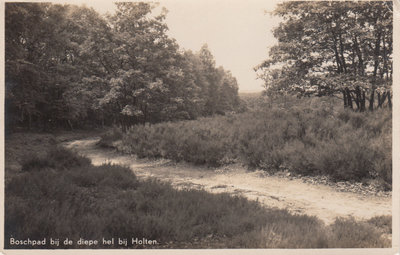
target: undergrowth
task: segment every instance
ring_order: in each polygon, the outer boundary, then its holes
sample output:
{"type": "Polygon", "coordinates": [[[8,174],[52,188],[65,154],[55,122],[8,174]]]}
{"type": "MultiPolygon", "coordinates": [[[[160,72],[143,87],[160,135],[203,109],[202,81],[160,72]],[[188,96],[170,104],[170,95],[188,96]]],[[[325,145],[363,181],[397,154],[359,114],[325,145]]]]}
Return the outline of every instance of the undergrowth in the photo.
{"type": "Polygon", "coordinates": [[[126,133],[122,133],[115,128],[113,132],[119,135],[106,134],[102,140],[102,144],[118,139],[122,141],[116,147],[121,151],[143,157],[156,158],[161,157],[181,161],[185,161],[215,167],[234,162],[240,162],[251,168],[259,168],[272,172],[284,169],[294,173],[305,175],[326,175],[337,181],[347,180],[364,182],[370,179],[378,179],[385,188],[390,189],[392,181],[391,135],[392,131],[392,120],[391,111],[387,109],[378,109],[373,112],[367,112],[361,113],[343,109],[333,102],[313,99],[292,99],[287,102],[268,105],[264,104],[265,109],[239,114],[224,116],[218,116],[189,121],[169,122],[143,126],[133,126],[126,133]]]}
{"type": "MultiPolygon", "coordinates": [[[[161,182],[154,179],[138,180],[132,171],[128,168],[108,164],[100,166],[94,166],[86,159],[67,150],[59,148],[48,153],[45,157],[32,157],[23,162],[23,171],[7,183],[5,193],[5,248],[31,248],[27,246],[10,246],[9,238],[39,240],[52,238],[76,240],[72,246],[61,245],[57,248],[133,248],[115,245],[107,246],[100,244],[95,247],[78,247],[76,242],[80,237],[89,240],[98,240],[116,238],[145,238],[158,241],[158,246],[139,246],[135,248],[178,248],[187,247],[210,248],[308,248],[353,247],[389,247],[391,243],[382,237],[376,226],[382,222],[388,223],[386,218],[375,218],[367,222],[359,222],[349,219],[339,219],[332,225],[326,226],[317,218],[304,215],[294,215],[285,210],[274,209],[262,207],[258,202],[227,194],[211,194],[201,190],[176,190],[170,184],[161,182]]],[[[45,247],[37,246],[32,248],[56,248],[47,243],[45,247]]]]}

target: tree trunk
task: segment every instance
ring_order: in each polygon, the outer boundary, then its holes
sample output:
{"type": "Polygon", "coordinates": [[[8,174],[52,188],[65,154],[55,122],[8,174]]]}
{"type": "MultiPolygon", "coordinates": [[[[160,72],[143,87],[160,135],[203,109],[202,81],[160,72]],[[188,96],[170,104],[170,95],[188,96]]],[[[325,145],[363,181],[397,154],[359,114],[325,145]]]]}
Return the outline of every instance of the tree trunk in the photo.
{"type": "Polygon", "coordinates": [[[361,91],[359,87],[360,86],[356,86],[354,93],[355,93],[355,102],[357,106],[357,109],[360,110],[361,106],[361,91]]]}
{"type": "Polygon", "coordinates": [[[337,46],[337,39],[335,34],[332,30],[332,37],[334,45],[335,58],[337,66],[337,73],[342,73],[343,71],[343,66],[342,68],[341,62],[338,51],[337,46]]]}
{"type": "Polygon", "coordinates": [[[366,98],[365,91],[362,91],[361,93],[360,108],[360,112],[364,112],[366,108],[365,106],[366,102],[366,98]]]}
{"type": "Polygon", "coordinates": [[[378,106],[377,107],[381,108],[381,96],[380,92],[377,92],[378,106]]]}
{"type": "Polygon", "coordinates": [[[372,89],[369,101],[369,111],[373,111],[374,109],[374,101],[375,89],[372,89]]]}
{"type": "Polygon", "coordinates": [[[341,60],[344,72],[345,73],[347,73],[347,66],[344,55],[344,47],[343,43],[342,36],[343,35],[339,34],[340,51],[341,60]]]}
{"type": "Polygon", "coordinates": [[[347,96],[347,107],[351,108],[352,109],[353,109],[352,98],[350,92],[351,91],[347,88],[345,89],[347,96]]]}
{"type": "Polygon", "coordinates": [[[383,92],[382,97],[379,93],[378,96],[378,107],[381,108],[385,101],[387,96],[387,93],[385,92],[383,92]]]}
{"type": "Polygon", "coordinates": [[[361,112],[365,111],[365,91],[361,91],[361,90],[359,86],[356,86],[355,91],[356,96],[355,100],[358,110],[361,112]]]}
{"type": "Polygon", "coordinates": [[[388,93],[387,91],[388,105],[391,110],[392,109],[392,105],[391,96],[390,90],[388,93]]]}
{"type": "Polygon", "coordinates": [[[381,33],[378,33],[378,38],[376,39],[375,46],[376,44],[374,51],[374,64],[373,77],[376,77],[379,64],[380,45],[381,39],[381,33]]]}
{"type": "Polygon", "coordinates": [[[73,130],[73,126],[70,120],[68,118],[67,122],[71,130],[73,130]]]}
{"type": "Polygon", "coordinates": [[[354,43],[354,47],[358,58],[358,72],[360,75],[364,75],[364,65],[363,60],[362,53],[359,46],[357,37],[355,37],[353,43],[354,43]]]}
{"type": "Polygon", "coordinates": [[[347,92],[343,89],[342,91],[343,97],[344,108],[347,108],[348,106],[347,98],[346,93],[347,92]]]}
{"type": "Polygon", "coordinates": [[[382,36],[383,52],[383,70],[381,76],[382,80],[383,79],[385,74],[386,72],[386,77],[388,80],[388,63],[387,54],[385,38],[385,34],[384,32],[382,36]]]}

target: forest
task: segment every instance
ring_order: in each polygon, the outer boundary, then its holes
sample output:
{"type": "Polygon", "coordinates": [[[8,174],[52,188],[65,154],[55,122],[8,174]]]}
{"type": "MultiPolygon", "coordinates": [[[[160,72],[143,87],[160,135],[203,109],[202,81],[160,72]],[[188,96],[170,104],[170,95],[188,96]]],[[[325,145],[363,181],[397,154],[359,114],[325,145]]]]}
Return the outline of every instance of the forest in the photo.
{"type": "Polygon", "coordinates": [[[5,21],[6,32],[5,48],[6,78],[6,129],[10,131],[17,126],[25,129],[50,130],[56,128],[81,128],[87,125],[100,126],[118,125],[124,128],[137,124],[152,123],[170,120],[183,120],[235,111],[239,111],[238,84],[232,74],[221,67],[216,67],[214,58],[206,44],[196,53],[180,49],[175,40],[167,35],[167,26],[164,21],[167,10],[163,10],[158,14],[153,14],[155,4],[139,2],[133,3],[117,3],[115,14],[102,16],[92,9],[82,6],[41,3],[7,3],[5,21]]]}
{"type": "MultiPolygon", "coordinates": [[[[117,125],[125,128],[136,124],[153,123],[174,120],[187,120],[217,114],[245,111],[245,107],[239,99],[237,81],[229,71],[216,67],[214,58],[206,44],[196,53],[181,49],[175,40],[167,35],[168,28],[165,22],[167,12],[164,8],[158,15],[153,12],[156,4],[138,2],[134,3],[118,3],[115,13],[104,16],[92,9],[82,6],[41,3],[10,3],[6,5],[5,25],[6,77],[6,130],[18,127],[48,130],[60,127],[72,129],[86,125],[105,126],[117,125]]],[[[357,111],[372,111],[385,105],[392,108],[392,54],[393,50],[391,2],[329,2],[287,2],[279,5],[273,14],[282,17],[283,21],[273,32],[279,43],[269,51],[270,57],[254,69],[265,83],[265,92],[270,96],[288,93],[300,96],[329,96],[342,98],[344,107],[353,108],[357,111]]]]}

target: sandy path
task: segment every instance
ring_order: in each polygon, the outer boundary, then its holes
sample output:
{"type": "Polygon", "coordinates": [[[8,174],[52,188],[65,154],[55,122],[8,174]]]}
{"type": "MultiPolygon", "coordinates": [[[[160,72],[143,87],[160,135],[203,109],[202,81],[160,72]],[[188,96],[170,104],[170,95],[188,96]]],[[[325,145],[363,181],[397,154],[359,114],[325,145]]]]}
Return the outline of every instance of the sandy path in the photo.
{"type": "Polygon", "coordinates": [[[136,159],[127,155],[122,155],[112,150],[104,149],[96,147],[97,138],[90,138],[65,143],[66,147],[73,149],[90,158],[95,166],[108,162],[128,166],[134,171],[136,175],[143,178],[152,177],[171,182],[177,188],[200,188],[214,193],[221,192],[227,192],[235,194],[240,194],[250,199],[256,199],[260,202],[270,207],[286,208],[292,212],[317,216],[329,225],[337,217],[345,217],[352,216],[357,219],[367,219],[379,215],[391,215],[392,199],[388,198],[369,196],[368,197],[349,192],[338,192],[326,185],[313,185],[304,183],[300,180],[291,180],[279,177],[261,177],[255,172],[248,172],[239,166],[233,166],[212,170],[187,164],[174,164],[167,160],[155,161],[136,159]]]}

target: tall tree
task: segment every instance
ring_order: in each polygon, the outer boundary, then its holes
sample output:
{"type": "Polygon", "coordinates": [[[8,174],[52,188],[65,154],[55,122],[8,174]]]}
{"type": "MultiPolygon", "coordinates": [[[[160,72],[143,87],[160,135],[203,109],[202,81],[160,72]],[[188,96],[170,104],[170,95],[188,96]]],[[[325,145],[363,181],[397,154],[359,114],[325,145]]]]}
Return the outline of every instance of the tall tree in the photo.
{"type": "Polygon", "coordinates": [[[196,54],[180,50],[175,40],[167,35],[166,12],[164,8],[159,15],[153,13],[155,5],[151,3],[136,2],[134,3],[116,3],[117,10],[113,15],[102,16],[92,9],[82,6],[41,3],[6,3],[6,119],[8,127],[17,125],[32,128],[75,127],[83,124],[106,125],[117,124],[126,127],[134,124],[181,119],[192,119],[202,116],[229,111],[236,105],[237,89],[236,81],[229,73],[215,67],[214,57],[205,46],[196,54]]]}
{"type": "Polygon", "coordinates": [[[270,49],[270,59],[266,60],[257,68],[261,78],[265,80],[265,86],[269,93],[284,92],[294,92],[304,95],[334,95],[338,93],[342,94],[344,106],[352,108],[354,103],[359,111],[366,111],[366,101],[369,101],[369,109],[374,110],[375,96],[376,91],[380,99],[381,94],[390,95],[392,75],[392,2],[377,1],[373,2],[306,2],[298,1],[279,4],[273,14],[283,17],[283,21],[274,31],[274,35],[278,40],[278,44],[270,49]]]}

